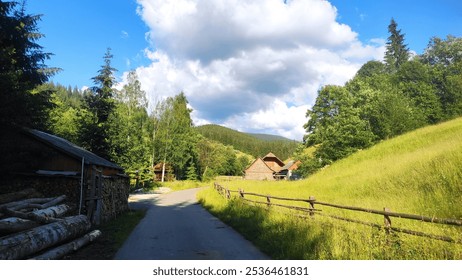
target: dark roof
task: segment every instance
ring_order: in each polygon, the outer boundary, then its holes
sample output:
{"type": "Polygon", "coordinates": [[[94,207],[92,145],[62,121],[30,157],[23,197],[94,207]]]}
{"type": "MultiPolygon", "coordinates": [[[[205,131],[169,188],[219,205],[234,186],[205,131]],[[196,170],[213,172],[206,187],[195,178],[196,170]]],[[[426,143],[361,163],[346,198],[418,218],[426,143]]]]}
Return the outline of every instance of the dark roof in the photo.
{"type": "Polygon", "coordinates": [[[283,170],[287,169],[287,170],[295,164],[295,162],[296,161],[292,160],[290,161],[280,169],[283,170]]]}
{"type": "Polygon", "coordinates": [[[25,132],[30,135],[39,140],[76,159],[81,160],[84,158],[85,164],[90,164],[107,167],[120,170],[124,169],[118,165],[103,158],[78,146],[67,140],[57,136],[40,131],[32,129],[26,129],[25,132]]]}

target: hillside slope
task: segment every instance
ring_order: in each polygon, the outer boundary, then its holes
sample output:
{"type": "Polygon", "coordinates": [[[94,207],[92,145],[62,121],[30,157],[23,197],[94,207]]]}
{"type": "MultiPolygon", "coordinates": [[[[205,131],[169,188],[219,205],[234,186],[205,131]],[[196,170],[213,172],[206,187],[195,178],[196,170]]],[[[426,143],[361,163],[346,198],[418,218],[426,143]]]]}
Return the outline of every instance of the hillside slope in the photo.
{"type": "Polygon", "coordinates": [[[368,149],[360,151],[344,159],[324,168],[305,180],[293,182],[251,182],[251,185],[276,195],[281,195],[293,197],[307,197],[313,194],[319,200],[350,205],[375,208],[388,207],[396,211],[424,214],[452,218],[462,218],[462,209],[460,205],[462,198],[462,117],[437,125],[426,127],[380,143],[368,149]]]}
{"type": "Polygon", "coordinates": [[[299,143],[279,136],[269,135],[257,135],[240,132],[232,129],[217,125],[210,124],[196,127],[196,130],[205,137],[221,143],[225,145],[233,146],[236,149],[249,154],[255,157],[262,157],[271,151],[281,159],[284,160],[291,156],[297,147],[299,143]]]}
{"type": "MultiPolygon", "coordinates": [[[[380,210],[387,208],[393,212],[406,213],[441,218],[462,219],[461,203],[462,199],[462,117],[442,124],[426,127],[380,143],[366,150],[359,151],[351,156],[326,167],[307,179],[298,181],[270,182],[254,181],[222,182],[224,186],[234,190],[239,188],[249,192],[296,198],[308,198],[314,195],[317,201],[380,210]]],[[[391,218],[394,227],[432,234],[436,236],[449,236],[460,243],[450,243],[411,235],[397,234],[391,238],[380,229],[353,223],[334,220],[315,215],[314,223],[279,216],[274,213],[262,214],[253,208],[230,203],[224,208],[222,202],[214,202],[213,189],[204,194],[202,200],[209,209],[245,234],[248,239],[267,249],[269,254],[276,258],[301,259],[462,259],[462,233],[460,227],[440,225],[397,218],[391,218]],[[275,240],[287,240],[283,244],[272,242],[275,240]],[[265,232],[265,236],[256,235],[252,232],[265,232]],[[252,225],[252,231],[245,230],[252,225]]],[[[320,213],[383,225],[383,216],[319,206],[320,213]]],[[[306,207],[306,203],[298,205],[306,207]]]]}

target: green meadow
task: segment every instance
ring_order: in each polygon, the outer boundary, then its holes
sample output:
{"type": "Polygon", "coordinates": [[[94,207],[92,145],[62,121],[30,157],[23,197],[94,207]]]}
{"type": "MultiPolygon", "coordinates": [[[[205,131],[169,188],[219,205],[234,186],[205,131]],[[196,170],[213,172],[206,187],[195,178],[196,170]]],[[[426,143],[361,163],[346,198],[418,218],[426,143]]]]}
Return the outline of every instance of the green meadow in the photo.
{"type": "MultiPolygon", "coordinates": [[[[462,117],[442,124],[426,127],[380,143],[366,150],[360,151],[321,170],[307,179],[298,181],[249,181],[239,180],[218,182],[223,186],[232,190],[242,189],[246,192],[251,192],[275,196],[307,199],[313,195],[317,201],[380,210],[387,208],[394,212],[413,214],[441,218],[462,219],[462,117]]],[[[431,234],[451,237],[458,242],[452,243],[400,233],[386,234],[384,229],[334,219],[317,215],[312,218],[300,218],[298,213],[290,212],[276,207],[256,206],[244,203],[238,197],[229,201],[221,197],[212,187],[197,194],[199,199],[209,211],[236,229],[274,259],[462,259],[462,227],[435,224],[392,217],[392,226],[431,234]]],[[[323,213],[383,225],[385,217],[368,213],[348,211],[316,205],[323,213]]],[[[293,204],[308,207],[307,203],[298,202],[293,204]]]]}

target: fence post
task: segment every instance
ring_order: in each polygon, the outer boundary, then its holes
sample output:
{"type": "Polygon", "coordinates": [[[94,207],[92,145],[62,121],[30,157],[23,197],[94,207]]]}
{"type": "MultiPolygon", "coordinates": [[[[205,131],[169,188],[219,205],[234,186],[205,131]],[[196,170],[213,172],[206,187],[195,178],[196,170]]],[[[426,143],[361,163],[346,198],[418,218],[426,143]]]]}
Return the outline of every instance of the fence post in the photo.
{"type": "Polygon", "coordinates": [[[310,196],[309,199],[309,203],[310,205],[309,210],[310,208],[309,215],[312,217],[314,217],[315,212],[314,208],[315,210],[315,200],[316,200],[314,196],[310,196]]]}
{"type": "Polygon", "coordinates": [[[226,190],[226,197],[228,200],[231,199],[231,194],[229,189],[228,188],[224,189],[226,190]]]}
{"type": "Polygon", "coordinates": [[[240,198],[244,198],[244,190],[239,188],[239,194],[240,198]]]}
{"type": "Polygon", "coordinates": [[[270,200],[271,196],[269,195],[266,196],[267,204],[268,207],[271,206],[271,198],[270,200]]]}
{"type": "MultiPolygon", "coordinates": [[[[391,229],[391,221],[390,216],[389,216],[385,214],[384,215],[384,225],[386,233],[389,234],[391,229]]],[[[383,208],[384,212],[390,212],[392,211],[388,208],[383,208]]]]}

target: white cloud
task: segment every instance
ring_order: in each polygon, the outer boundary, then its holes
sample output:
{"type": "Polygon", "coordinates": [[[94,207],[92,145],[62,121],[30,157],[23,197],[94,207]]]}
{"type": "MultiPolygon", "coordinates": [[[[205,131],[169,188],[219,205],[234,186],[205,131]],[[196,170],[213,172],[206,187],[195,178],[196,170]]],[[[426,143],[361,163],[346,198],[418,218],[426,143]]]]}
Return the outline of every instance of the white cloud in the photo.
{"type": "Polygon", "coordinates": [[[123,30],[121,32],[121,37],[122,39],[126,39],[129,38],[129,33],[123,30]]]}
{"type": "Polygon", "coordinates": [[[168,96],[173,96],[181,91],[185,93],[194,111],[193,116],[195,124],[212,123],[222,124],[243,131],[255,131],[278,134],[301,141],[306,110],[314,103],[318,89],[324,84],[341,84],[350,79],[364,62],[371,59],[383,59],[383,45],[375,41],[368,45],[362,44],[349,26],[336,22],[337,11],[329,2],[322,0],[295,0],[291,1],[273,0],[250,1],[226,0],[203,1],[195,0],[139,0],[138,13],[150,28],[148,36],[150,46],[145,55],[152,61],[151,65],[138,68],[137,72],[144,90],[148,93],[151,104],[168,96]]]}

